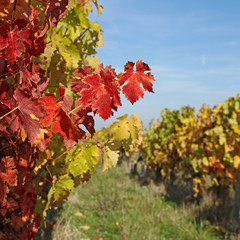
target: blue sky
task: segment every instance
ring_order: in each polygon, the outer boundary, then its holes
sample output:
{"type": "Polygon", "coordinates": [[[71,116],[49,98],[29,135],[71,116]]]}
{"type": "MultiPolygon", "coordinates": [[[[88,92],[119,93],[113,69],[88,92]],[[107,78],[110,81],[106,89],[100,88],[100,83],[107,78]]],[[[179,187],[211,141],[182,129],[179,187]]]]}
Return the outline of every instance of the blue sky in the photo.
{"type": "Polygon", "coordinates": [[[154,84],[154,94],[146,92],[145,97],[133,105],[123,99],[123,105],[113,117],[105,122],[97,117],[96,122],[97,129],[108,125],[125,113],[131,114],[136,113],[142,120],[146,128],[152,118],[156,119],[160,117],[160,112],[165,108],[178,109],[183,105],[189,105],[199,109],[203,103],[213,106],[240,92],[240,0],[203,0],[199,1],[185,0],[150,0],[146,1],[138,0],[98,0],[104,8],[102,15],[93,17],[101,24],[104,34],[105,46],[97,51],[104,66],[112,65],[118,73],[122,71],[126,62],[131,61],[135,62],[141,59],[149,65],[156,80],[154,84]]]}

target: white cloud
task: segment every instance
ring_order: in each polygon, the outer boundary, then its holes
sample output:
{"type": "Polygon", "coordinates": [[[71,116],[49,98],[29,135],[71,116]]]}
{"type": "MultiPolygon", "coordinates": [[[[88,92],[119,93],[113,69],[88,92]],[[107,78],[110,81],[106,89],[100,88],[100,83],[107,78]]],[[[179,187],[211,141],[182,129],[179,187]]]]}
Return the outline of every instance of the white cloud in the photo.
{"type": "Polygon", "coordinates": [[[201,62],[202,66],[205,66],[206,62],[206,55],[204,54],[202,54],[201,58],[201,62]]]}
{"type": "Polygon", "coordinates": [[[235,40],[228,42],[228,45],[231,46],[238,46],[238,41],[233,41],[235,40]]]}

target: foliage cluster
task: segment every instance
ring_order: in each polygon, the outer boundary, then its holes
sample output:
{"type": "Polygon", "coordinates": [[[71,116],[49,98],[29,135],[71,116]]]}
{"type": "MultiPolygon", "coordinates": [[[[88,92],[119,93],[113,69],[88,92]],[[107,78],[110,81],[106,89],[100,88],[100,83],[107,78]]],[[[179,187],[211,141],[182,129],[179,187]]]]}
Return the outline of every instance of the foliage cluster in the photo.
{"type": "MultiPolygon", "coordinates": [[[[158,172],[165,180],[173,178],[177,173],[181,173],[182,178],[186,180],[193,179],[195,195],[196,196],[203,191],[213,191],[217,192],[224,191],[225,197],[229,196],[229,192],[230,188],[235,188],[237,181],[240,181],[238,176],[240,169],[240,157],[239,153],[240,147],[240,95],[232,97],[212,108],[204,104],[195,115],[195,109],[188,106],[182,106],[181,111],[177,110],[172,111],[165,109],[161,115],[161,120],[152,123],[149,128],[144,134],[142,146],[143,152],[148,166],[158,172]]],[[[236,208],[237,213],[234,220],[238,220],[238,214],[239,208],[236,208]]]]}
{"type": "MultiPolygon", "coordinates": [[[[133,69],[135,64],[131,62],[126,63],[124,72],[118,75],[111,66],[104,67],[98,60],[96,56],[96,48],[103,45],[102,30],[98,23],[90,21],[88,16],[95,6],[99,14],[103,11],[97,0],[9,0],[0,2],[0,140],[0,239],[33,239],[49,208],[59,206],[64,198],[80,183],[88,180],[100,156],[106,169],[111,163],[111,156],[117,157],[116,147],[112,152],[109,146],[92,142],[84,143],[88,132],[94,136],[94,115],[97,114],[105,120],[111,116],[121,105],[120,93],[121,91],[132,104],[144,95],[144,91],[153,92],[152,85],[153,77],[147,64],[139,60],[136,64],[136,70],[133,69]]],[[[136,137],[138,126],[131,124],[125,119],[124,123],[120,120],[119,124],[131,126],[130,132],[119,138],[121,141],[136,137]]],[[[116,139],[110,143],[115,146],[119,145],[116,139]]],[[[115,131],[121,135],[118,123],[115,131]]]]}

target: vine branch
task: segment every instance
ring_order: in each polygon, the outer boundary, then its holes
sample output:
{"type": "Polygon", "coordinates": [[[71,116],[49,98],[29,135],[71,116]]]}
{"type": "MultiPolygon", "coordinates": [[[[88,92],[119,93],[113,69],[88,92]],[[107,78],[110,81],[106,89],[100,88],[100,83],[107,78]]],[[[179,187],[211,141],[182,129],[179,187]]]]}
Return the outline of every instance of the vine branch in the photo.
{"type": "Polygon", "coordinates": [[[7,113],[0,117],[0,120],[2,120],[2,119],[16,110],[19,109],[19,106],[16,107],[7,113]]]}

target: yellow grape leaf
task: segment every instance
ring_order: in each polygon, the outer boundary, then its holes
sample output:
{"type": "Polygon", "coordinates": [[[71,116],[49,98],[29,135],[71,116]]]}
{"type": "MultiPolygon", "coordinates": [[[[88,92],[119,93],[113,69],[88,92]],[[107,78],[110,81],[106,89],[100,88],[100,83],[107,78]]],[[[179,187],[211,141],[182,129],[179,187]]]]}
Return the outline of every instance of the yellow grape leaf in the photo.
{"type": "Polygon", "coordinates": [[[202,184],[202,180],[198,177],[195,177],[193,180],[195,184],[202,184]]]}
{"type": "Polygon", "coordinates": [[[108,147],[106,145],[103,149],[101,159],[102,159],[103,167],[103,171],[104,171],[111,167],[115,167],[118,161],[119,156],[118,153],[119,152],[113,151],[108,147]]]}
{"type": "Polygon", "coordinates": [[[236,111],[239,110],[239,102],[235,102],[235,109],[236,111]]]}
{"type": "Polygon", "coordinates": [[[199,193],[199,185],[202,186],[202,180],[199,178],[197,177],[193,179],[194,183],[194,185],[193,189],[195,193],[194,192],[194,197],[197,197],[199,193]]]}
{"type": "Polygon", "coordinates": [[[226,169],[226,174],[228,178],[233,179],[237,176],[235,175],[234,171],[233,171],[230,169],[226,169]]]}
{"type": "Polygon", "coordinates": [[[239,126],[234,126],[233,129],[235,133],[240,135],[240,126],[238,125],[239,126]]]}
{"type": "Polygon", "coordinates": [[[204,157],[202,160],[203,165],[208,166],[209,166],[209,162],[207,157],[204,157]]]}
{"type": "Polygon", "coordinates": [[[135,114],[131,115],[131,116],[129,120],[130,124],[129,128],[130,126],[130,130],[132,139],[137,139],[139,136],[139,130],[142,129],[143,125],[141,119],[135,114]]]}
{"type": "Polygon", "coordinates": [[[234,151],[234,147],[231,145],[225,145],[225,152],[227,153],[233,151],[234,151]]]}
{"type": "Polygon", "coordinates": [[[81,229],[85,230],[89,230],[90,228],[90,226],[84,225],[85,226],[80,226],[81,229]]]}
{"type": "Polygon", "coordinates": [[[219,186],[219,183],[217,179],[215,178],[213,178],[212,182],[213,180],[213,184],[216,184],[214,185],[219,186]]]}
{"type": "Polygon", "coordinates": [[[170,151],[171,150],[172,152],[173,148],[173,143],[169,143],[168,146],[170,151]]]}
{"type": "Polygon", "coordinates": [[[130,138],[130,132],[127,119],[128,114],[126,114],[116,119],[120,120],[118,121],[113,123],[110,127],[110,128],[112,131],[113,135],[113,139],[119,141],[130,138]]]}
{"type": "Polygon", "coordinates": [[[221,136],[219,135],[223,134],[223,127],[222,126],[218,126],[213,129],[213,130],[216,135],[221,136]]]}
{"type": "Polygon", "coordinates": [[[102,13],[103,7],[100,5],[99,4],[97,0],[92,0],[96,7],[98,12],[98,16],[99,15],[102,13]]]}
{"type": "Polygon", "coordinates": [[[99,64],[100,66],[100,60],[98,56],[91,56],[87,55],[83,60],[83,64],[86,66],[90,66],[89,65],[93,67],[95,69],[99,64]]]}
{"type": "Polygon", "coordinates": [[[219,138],[219,142],[221,146],[222,145],[226,144],[226,139],[225,135],[221,135],[219,138]]]}
{"type": "Polygon", "coordinates": [[[79,212],[77,212],[76,211],[75,216],[79,216],[79,217],[83,216],[83,213],[79,212]]]}
{"type": "Polygon", "coordinates": [[[224,102],[223,107],[222,105],[223,109],[223,113],[226,115],[230,114],[229,113],[228,102],[224,102]]]}
{"type": "Polygon", "coordinates": [[[233,165],[235,169],[239,169],[240,165],[240,157],[237,155],[233,157],[233,165]]]}
{"type": "Polygon", "coordinates": [[[122,140],[126,140],[130,138],[134,139],[138,138],[138,135],[139,131],[142,127],[142,123],[139,117],[135,114],[130,117],[128,121],[128,118],[127,120],[128,114],[126,114],[118,118],[119,121],[114,122],[110,127],[111,132],[112,131],[113,136],[113,140],[121,141],[122,140]]]}

